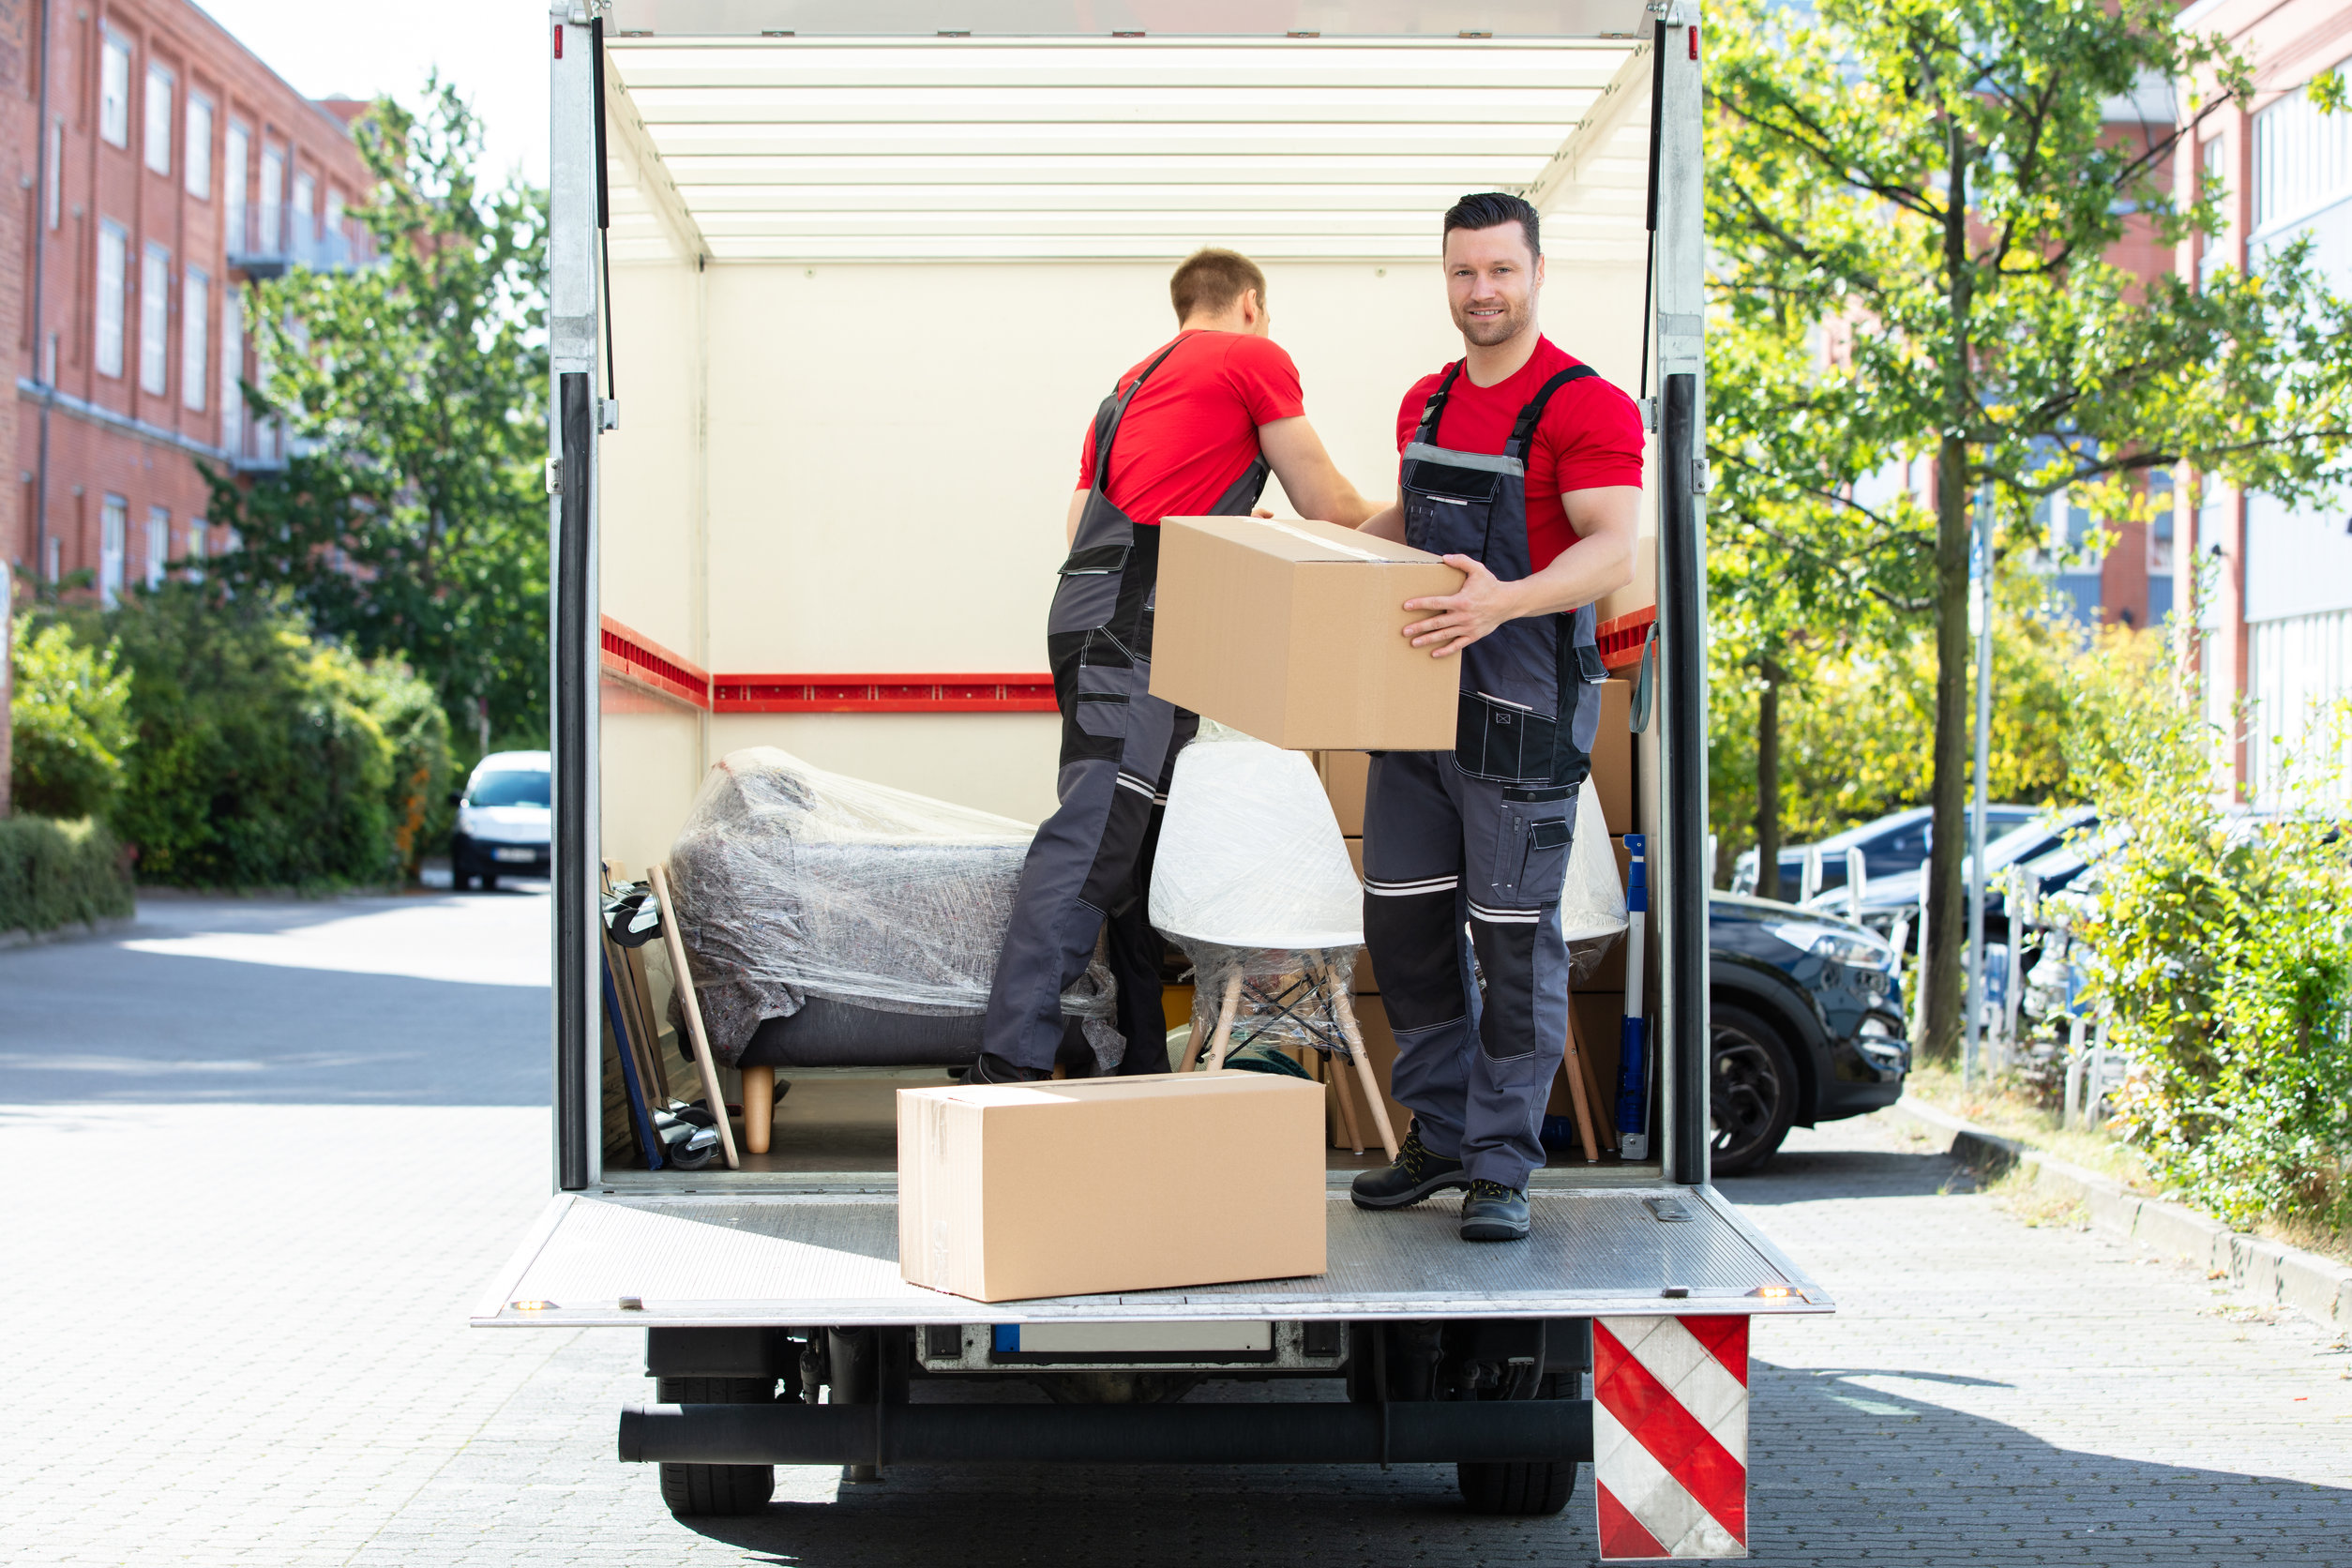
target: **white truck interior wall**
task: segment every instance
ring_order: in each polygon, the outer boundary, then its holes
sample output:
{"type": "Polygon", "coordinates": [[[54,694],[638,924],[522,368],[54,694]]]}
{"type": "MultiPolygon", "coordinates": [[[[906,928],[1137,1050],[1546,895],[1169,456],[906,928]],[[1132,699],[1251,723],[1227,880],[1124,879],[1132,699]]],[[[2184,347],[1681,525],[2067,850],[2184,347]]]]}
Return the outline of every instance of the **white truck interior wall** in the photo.
{"type": "MultiPolygon", "coordinates": [[[[712,671],[734,673],[1043,672],[1043,622],[1063,546],[1062,523],[1087,421],[1116,376],[1173,331],[1166,262],[976,264],[693,264],[637,249],[613,267],[613,310],[623,422],[602,439],[603,611],[712,671]]],[[[696,715],[649,700],[607,716],[603,761],[608,854],[633,867],[666,851],[704,767],[738,746],[776,744],[820,765],[1035,822],[1053,808],[1058,721],[1050,715],[696,715]]],[[[1299,363],[1308,414],[1343,471],[1370,495],[1394,495],[1395,408],[1409,384],[1461,353],[1433,261],[1268,264],[1274,335],[1299,363]]],[[[1552,214],[1543,311],[1547,334],[1630,392],[1637,371],[1638,268],[1576,265],[1573,218],[1552,214]]],[[[1291,512],[1276,483],[1265,504],[1291,512]]]]}

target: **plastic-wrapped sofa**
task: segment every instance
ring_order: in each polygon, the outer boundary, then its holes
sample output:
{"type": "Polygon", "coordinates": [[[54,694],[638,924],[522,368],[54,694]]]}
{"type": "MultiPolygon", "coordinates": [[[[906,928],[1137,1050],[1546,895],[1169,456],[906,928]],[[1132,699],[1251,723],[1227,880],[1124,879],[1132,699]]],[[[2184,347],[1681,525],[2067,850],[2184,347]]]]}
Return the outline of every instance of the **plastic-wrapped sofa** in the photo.
{"type": "MultiPolygon", "coordinates": [[[[735,1067],[943,1067],[969,1064],[979,1052],[981,1020],[1019,873],[1033,830],[1026,823],[814,768],[776,747],[752,747],[729,754],[711,770],[669,858],[671,897],[709,1041],[719,1063],[735,1067]]],[[[1099,970],[1065,999],[1071,1049],[1092,1056],[1099,1071],[1115,1065],[1123,1048],[1111,1021],[1108,972],[1099,970]]]]}

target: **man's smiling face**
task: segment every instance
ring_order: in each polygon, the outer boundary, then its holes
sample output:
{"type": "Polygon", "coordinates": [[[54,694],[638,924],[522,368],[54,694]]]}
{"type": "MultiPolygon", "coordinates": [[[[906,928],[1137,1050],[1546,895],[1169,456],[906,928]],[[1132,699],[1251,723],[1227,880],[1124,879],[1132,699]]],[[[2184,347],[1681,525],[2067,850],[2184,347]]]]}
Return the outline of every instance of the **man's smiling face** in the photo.
{"type": "Polygon", "coordinates": [[[1482,230],[1455,229],[1445,236],[1443,253],[1452,318],[1468,344],[1484,347],[1503,343],[1532,325],[1543,276],[1542,259],[1530,252],[1523,228],[1515,221],[1482,230]]]}

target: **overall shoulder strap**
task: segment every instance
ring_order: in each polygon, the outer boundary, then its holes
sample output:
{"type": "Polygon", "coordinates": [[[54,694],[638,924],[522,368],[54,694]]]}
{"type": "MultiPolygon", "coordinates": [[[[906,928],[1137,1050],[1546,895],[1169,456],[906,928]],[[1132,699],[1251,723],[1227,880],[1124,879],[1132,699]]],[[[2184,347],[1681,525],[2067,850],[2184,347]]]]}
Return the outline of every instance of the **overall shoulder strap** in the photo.
{"type": "Polygon", "coordinates": [[[1464,362],[1458,360],[1448,365],[1442,374],[1440,383],[1426,400],[1414,438],[1417,443],[1434,445],[1435,433],[1452,385],[1462,370],[1464,362]]]}
{"type": "Polygon", "coordinates": [[[1590,366],[1577,365],[1559,372],[1545,382],[1520,412],[1505,448],[1504,456],[1523,459],[1531,437],[1552,395],[1562,385],[1578,380],[1595,377],[1597,373],[1590,366]]]}
{"type": "Polygon", "coordinates": [[[1114,386],[1114,392],[1098,411],[1095,422],[1094,492],[1107,492],[1108,465],[1110,449],[1127,405],[1150,375],[1182,344],[1186,335],[1181,333],[1149,363],[1122,394],[1114,386]]]}

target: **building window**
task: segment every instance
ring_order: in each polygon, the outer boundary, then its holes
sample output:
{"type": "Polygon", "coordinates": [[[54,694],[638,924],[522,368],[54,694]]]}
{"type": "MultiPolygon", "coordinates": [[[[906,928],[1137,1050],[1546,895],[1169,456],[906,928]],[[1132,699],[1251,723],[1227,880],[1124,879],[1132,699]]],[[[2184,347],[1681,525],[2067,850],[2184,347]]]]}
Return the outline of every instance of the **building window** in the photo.
{"type": "Polygon", "coordinates": [[[102,503],[98,584],[102,607],[112,608],[118,602],[124,584],[128,505],[124,497],[107,493],[102,503]]]}
{"type": "Polygon", "coordinates": [[[190,581],[201,581],[204,577],[203,563],[207,559],[207,539],[208,522],[204,518],[189,520],[184,549],[184,559],[187,564],[186,575],[190,581]]]}
{"type": "Polygon", "coordinates": [[[62,213],[62,171],[64,134],[64,120],[61,115],[53,119],[50,128],[48,154],[46,168],[46,223],[49,230],[55,231],[60,227],[62,213]]]}
{"type": "Polygon", "coordinates": [[[168,176],[172,172],[172,135],[174,80],[173,74],[164,67],[151,63],[146,72],[143,123],[143,161],[150,172],[168,176]]]}
{"type": "Polygon", "coordinates": [[[213,108],[209,100],[192,92],[188,100],[185,147],[186,173],[185,187],[188,195],[199,201],[208,201],[211,193],[213,108]]]}
{"type": "Polygon", "coordinates": [[[313,259],[316,249],[317,234],[314,219],[316,193],[315,180],[309,173],[299,173],[293,180],[293,233],[289,249],[290,254],[306,263],[313,259]]]}
{"type": "Polygon", "coordinates": [[[99,129],[102,140],[115,146],[128,148],[129,122],[129,96],[131,48],[128,40],[110,28],[104,31],[101,52],[99,129]]]}
{"type": "Polygon", "coordinates": [[[233,285],[224,291],[222,316],[222,352],[220,357],[221,444],[234,460],[244,456],[245,413],[240,382],[243,363],[243,332],[241,293],[233,285]]]}
{"type": "Polygon", "coordinates": [[[99,374],[120,377],[124,367],[125,300],[128,234],[124,227],[111,220],[102,220],[98,230],[97,261],[96,363],[99,374]]]}
{"type": "Polygon", "coordinates": [[[345,216],[343,196],[339,190],[330,189],[326,198],[324,240],[324,259],[329,264],[339,264],[349,260],[351,250],[345,232],[345,216]]]}
{"type": "Polygon", "coordinates": [[[250,137],[248,128],[232,119],[225,133],[223,165],[227,249],[232,255],[249,252],[251,249],[249,215],[249,163],[250,137]]]}
{"type": "Polygon", "coordinates": [[[264,142],[260,161],[260,188],[257,194],[260,216],[256,249],[262,255],[281,255],[284,237],[282,224],[282,205],[284,190],[285,158],[283,149],[264,142]]]}
{"type": "Polygon", "coordinates": [[[139,379],[142,391],[160,397],[166,390],[168,367],[168,324],[170,299],[170,253],[162,245],[150,243],[143,248],[141,287],[141,355],[139,379]]]}
{"type": "Polygon", "coordinates": [[[2298,220],[2352,192],[2352,113],[2324,112],[2299,87],[2254,114],[2253,122],[2253,226],[2257,231],[2298,220]]]}
{"type": "Polygon", "coordinates": [[[146,588],[153,590],[162,586],[170,555],[170,514],[163,506],[150,506],[146,526],[144,579],[146,588]]]}
{"type": "Polygon", "coordinates": [[[192,412],[202,412],[205,408],[207,379],[209,279],[204,272],[191,267],[186,270],[183,282],[182,336],[182,382],[184,405],[192,412]]]}

